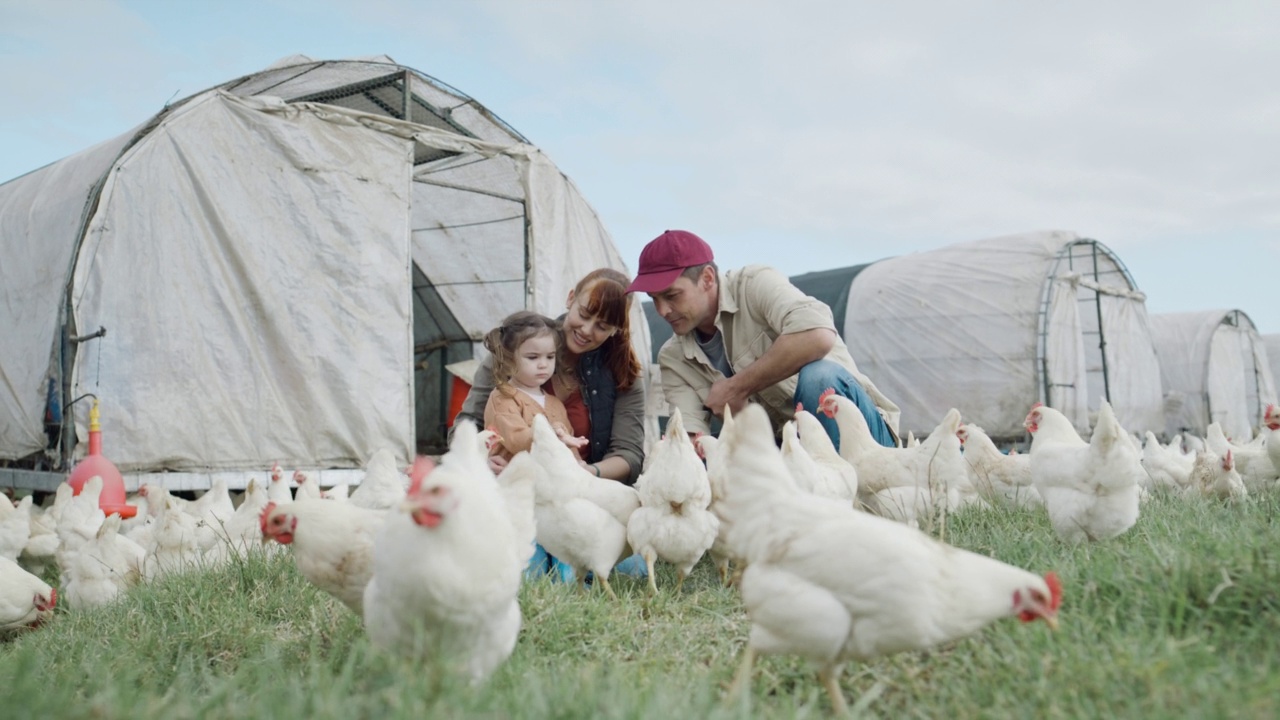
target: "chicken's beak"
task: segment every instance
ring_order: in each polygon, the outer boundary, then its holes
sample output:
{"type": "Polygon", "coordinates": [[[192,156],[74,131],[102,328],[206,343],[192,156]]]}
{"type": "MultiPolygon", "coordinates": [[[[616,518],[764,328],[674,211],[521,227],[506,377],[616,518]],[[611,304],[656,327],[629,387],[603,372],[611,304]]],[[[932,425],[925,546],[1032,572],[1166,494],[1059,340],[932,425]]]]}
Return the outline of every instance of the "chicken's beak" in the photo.
{"type": "Polygon", "coordinates": [[[1052,630],[1056,632],[1059,628],[1059,623],[1056,613],[1051,615],[1045,615],[1044,619],[1050,628],[1052,630]]]}

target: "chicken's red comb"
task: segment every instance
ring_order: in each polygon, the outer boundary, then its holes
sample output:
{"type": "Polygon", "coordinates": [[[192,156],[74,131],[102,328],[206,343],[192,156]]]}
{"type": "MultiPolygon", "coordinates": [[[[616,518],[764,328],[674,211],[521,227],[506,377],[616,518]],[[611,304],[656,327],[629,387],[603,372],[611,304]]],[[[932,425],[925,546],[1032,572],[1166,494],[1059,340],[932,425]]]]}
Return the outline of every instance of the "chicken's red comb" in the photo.
{"type": "Polygon", "coordinates": [[[1044,579],[1050,591],[1050,609],[1056,611],[1061,604],[1063,594],[1062,585],[1060,580],[1056,573],[1051,571],[1045,574],[1044,579]]]}
{"type": "MultiPolygon", "coordinates": [[[[33,599],[33,604],[36,610],[41,613],[50,611],[56,607],[57,597],[57,593],[56,588],[51,587],[47,604],[42,596],[37,593],[33,599]]],[[[38,627],[43,619],[37,619],[30,627],[38,627]]]]}
{"type": "Polygon", "coordinates": [[[413,494],[420,490],[423,481],[436,467],[435,462],[426,456],[419,455],[415,460],[414,465],[409,469],[410,483],[408,493],[413,494]]]}
{"type": "Polygon", "coordinates": [[[1224,470],[1228,470],[1232,469],[1233,465],[1233,461],[1232,450],[1229,448],[1223,460],[1222,466],[1224,470]]]}
{"type": "Polygon", "coordinates": [[[267,530],[267,520],[269,515],[276,507],[276,503],[272,501],[266,504],[260,513],[259,519],[261,532],[265,537],[267,530]]]}
{"type": "Polygon", "coordinates": [[[1043,402],[1036,401],[1031,407],[1032,410],[1045,406],[1043,402]]]}
{"type": "Polygon", "coordinates": [[[1265,410],[1264,414],[1264,418],[1270,418],[1275,414],[1275,410],[1276,406],[1273,404],[1268,404],[1265,410]]]}
{"type": "Polygon", "coordinates": [[[803,403],[799,402],[796,403],[795,411],[797,414],[805,410],[804,409],[803,403]]]}
{"type": "Polygon", "coordinates": [[[835,395],[835,390],[832,386],[821,393],[819,399],[819,406],[825,403],[826,399],[834,395],[835,395]]]}

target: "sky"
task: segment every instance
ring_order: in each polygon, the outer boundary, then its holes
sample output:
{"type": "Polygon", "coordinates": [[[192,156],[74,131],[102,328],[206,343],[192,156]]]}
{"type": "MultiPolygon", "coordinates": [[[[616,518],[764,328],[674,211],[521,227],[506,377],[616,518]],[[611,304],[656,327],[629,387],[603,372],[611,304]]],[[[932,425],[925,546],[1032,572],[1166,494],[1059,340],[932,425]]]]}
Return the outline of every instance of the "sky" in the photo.
{"type": "Polygon", "coordinates": [[[705,0],[614,2],[607,0],[289,0],[152,2],[117,0],[0,0],[0,183],[128,131],[173,101],[299,53],[322,60],[385,55],[473,96],[539,147],[571,178],[599,215],[633,271],[642,245],[669,227],[692,230],[713,245],[721,268],[763,262],[789,274],[859,264],[959,242],[1041,229],[1070,230],[1109,246],[1129,269],[1153,314],[1219,309],[1243,309],[1263,334],[1280,333],[1280,308],[1269,292],[1280,250],[1280,4],[1257,2],[909,2],[705,0]]]}

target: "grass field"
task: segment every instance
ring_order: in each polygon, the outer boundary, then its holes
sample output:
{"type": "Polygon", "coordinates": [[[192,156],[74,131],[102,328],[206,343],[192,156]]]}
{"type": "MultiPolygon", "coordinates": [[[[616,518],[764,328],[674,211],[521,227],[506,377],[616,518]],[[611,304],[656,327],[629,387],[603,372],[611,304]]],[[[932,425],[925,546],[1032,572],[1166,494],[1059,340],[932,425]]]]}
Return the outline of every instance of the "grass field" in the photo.
{"type": "MultiPolygon", "coordinates": [[[[749,626],[735,591],[719,588],[713,567],[704,559],[678,596],[672,594],[674,572],[659,568],[660,596],[649,602],[642,582],[618,577],[619,602],[549,582],[526,583],[521,596],[525,624],[513,656],[484,687],[474,688],[371,649],[357,617],[300,578],[289,556],[256,556],[223,569],[174,577],[137,588],[113,606],[85,612],[59,610],[52,623],[0,646],[0,716],[7,718],[360,718],[583,718],[822,717],[831,709],[812,673],[793,657],[766,658],[757,668],[749,697],[726,705],[722,692],[733,674],[749,626]]],[[[1146,505],[1136,527],[1119,539],[1089,546],[1069,547],[1055,539],[1042,513],[972,511],[949,518],[947,541],[1040,572],[1056,569],[1066,586],[1060,631],[1006,620],[969,639],[932,652],[896,655],[868,665],[849,664],[842,684],[856,715],[885,718],[1280,717],[1280,491],[1235,506],[1157,497],[1146,505]]]]}

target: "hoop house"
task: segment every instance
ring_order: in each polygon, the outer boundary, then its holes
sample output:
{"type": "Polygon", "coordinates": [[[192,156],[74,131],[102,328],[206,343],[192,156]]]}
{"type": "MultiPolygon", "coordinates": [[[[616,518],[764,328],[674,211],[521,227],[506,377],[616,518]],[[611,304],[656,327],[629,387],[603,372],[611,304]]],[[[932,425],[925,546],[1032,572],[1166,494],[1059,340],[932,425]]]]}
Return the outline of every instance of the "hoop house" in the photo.
{"type": "Polygon", "coordinates": [[[1203,437],[1209,424],[1217,422],[1228,437],[1250,439],[1254,427],[1260,425],[1267,404],[1275,402],[1275,382],[1263,339],[1246,313],[1234,309],[1152,315],[1151,322],[1165,390],[1167,431],[1170,435],[1189,431],[1203,437]]]}
{"type": "MultiPolygon", "coordinates": [[[[441,448],[449,397],[446,364],[472,357],[483,334],[513,310],[526,308],[557,316],[573,283],[594,267],[626,268],[604,226],[570,180],[541,152],[471,97],[389,59],[323,61],[294,57],[170,105],[131,132],[0,185],[0,329],[0,460],[0,483],[47,487],[59,480],[11,468],[63,470],[83,452],[88,403],[68,404],[88,392],[101,398],[105,449],[133,485],[150,472],[174,489],[201,487],[223,472],[235,488],[275,463],[342,474],[385,446],[407,463],[414,452],[441,448]]],[[[648,334],[636,307],[636,347],[648,364],[648,334]]]]}
{"type": "Polygon", "coordinates": [[[1030,406],[1039,400],[1063,412],[1085,434],[1103,396],[1109,399],[1122,425],[1133,432],[1164,429],[1158,368],[1143,296],[1120,259],[1101,243],[1065,231],[1045,231],[967,242],[847,269],[851,279],[846,289],[827,271],[792,278],[800,288],[832,305],[846,320],[839,326],[859,368],[902,408],[902,433],[927,434],[952,406],[1000,442],[1025,440],[1022,422],[1030,406]]]}

